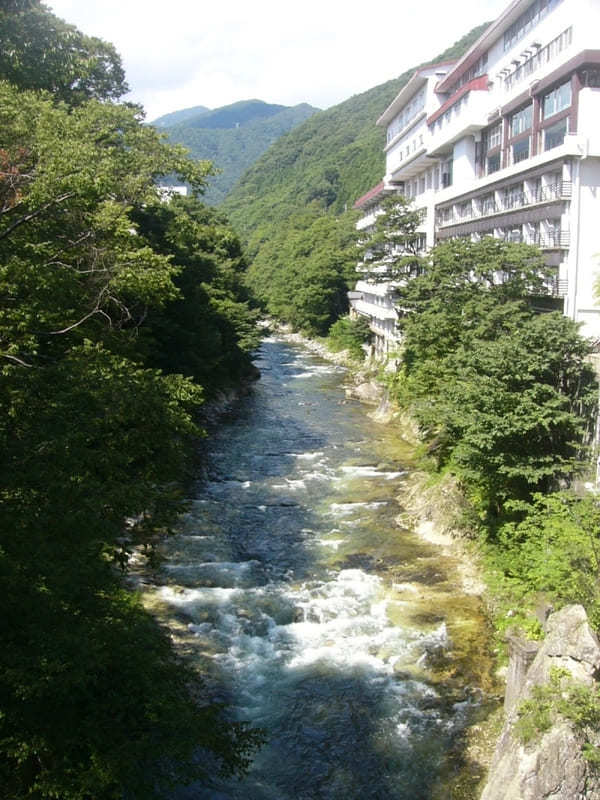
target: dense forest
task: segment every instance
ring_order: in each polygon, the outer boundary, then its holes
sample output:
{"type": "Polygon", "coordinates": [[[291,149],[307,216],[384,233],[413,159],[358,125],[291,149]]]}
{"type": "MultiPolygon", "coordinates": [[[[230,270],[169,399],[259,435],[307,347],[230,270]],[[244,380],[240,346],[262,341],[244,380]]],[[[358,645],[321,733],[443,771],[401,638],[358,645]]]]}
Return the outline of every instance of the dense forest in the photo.
{"type": "Polygon", "coordinates": [[[249,375],[251,350],[257,345],[256,317],[240,280],[246,265],[238,239],[221,215],[200,202],[209,167],[188,160],[181,148],[169,146],[144,122],[140,108],[118,102],[126,89],[120,60],[111,44],[84,35],[49,12],[38,0],[12,0],[0,9],[3,46],[0,56],[0,448],[1,452],[0,573],[2,581],[0,679],[0,798],[26,798],[148,798],[161,794],[165,786],[202,777],[207,771],[242,771],[258,737],[241,724],[227,723],[222,710],[204,701],[201,680],[177,660],[167,639],[131,592],[124,590],[121,575],[132,552],[152,556],[155,537],[169,528],[178,510],[200,430],[197,413],[205,399],[249,375]],[[194,196],[163,203],[156,182],[173,173],[192,187],[194,196]]]}
{"type": "Polygon", "coordinates": [[[171,142],[184,145],[189,151],[190,157],[198,160],[209,159],[216,167],[216,174],[210,176],[204,195],[204,201],[217,206],[237,182],[242,175],[280,136],[296,127],[318,110],[305,103],[290,107],[267,103],[257,100],[248,100],[211,110],[199,108],[170,113],[151,123],[166,133],[171,142]]]}

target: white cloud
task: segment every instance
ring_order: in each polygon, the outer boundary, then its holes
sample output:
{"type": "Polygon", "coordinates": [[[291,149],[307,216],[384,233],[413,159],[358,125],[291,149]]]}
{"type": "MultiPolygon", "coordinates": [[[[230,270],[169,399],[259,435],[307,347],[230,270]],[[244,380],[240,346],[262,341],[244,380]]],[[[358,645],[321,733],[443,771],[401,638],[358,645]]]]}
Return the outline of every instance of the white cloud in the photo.
{"type": "Polygon", "coordinates": [[[114,43],[121,54],[131,89],[130,99],[145,105],[149,119],[173,110],[196,105],[215,107],[251,97],[288,105],[305,102],[324,108],[394,77],[420,62],[433,58],[472,27],[501,13],[508,0],[455,0],[451,3],[429,0],[420,4],[385,0],[306,0],[302,3],[285,4],[278,0],[228,0],[201,4],[196,0],[95,0],[45,0],[54,12],[90,35],[96,35],[114,43]]]}

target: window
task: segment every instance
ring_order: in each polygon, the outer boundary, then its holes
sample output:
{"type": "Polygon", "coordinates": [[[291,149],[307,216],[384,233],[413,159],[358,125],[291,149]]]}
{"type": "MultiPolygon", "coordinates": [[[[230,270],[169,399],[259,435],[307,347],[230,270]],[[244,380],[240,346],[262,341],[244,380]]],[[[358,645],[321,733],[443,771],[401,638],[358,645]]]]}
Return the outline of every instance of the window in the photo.
{"type": "Polygon", "coordinates": [[[510,227],[500,229],[501,233],[501,238],[508,242],[519,243],[523,241],[523,233],[521,227],[510,227]]]}
{"type": "Polygon", "coordinates": [[[494,155],[487,158],[487,165],[486,171],[488,175],[499,170],[501,163],[500,152],[494,155]]]}
{"type": "Polygon", "coordinates": [[[529,31],[538,23],[540,19],[555,7],[561,0],[535,0],[531,4],[504,33],[504,50],[507,51],[514,45],[529,31]]]}
{"type": "Polygon", "coordinates": [[[411,100],[394,119],[387,130],[387,140],[388,144],[406,126],[425,106],[426,94],[426,90],[422,89],[419,93],[414,96],[411,100]]]}
{"type": "Polygon", "coordinates": [[[488,136],[488,150],[491,150],[501,145],[502,139],[502,122],[498,122],[494,127],[490,129],[488,136]]]}
{"type": "Polygon", "coordinates": [[[482,197],[481,205],[481,209],[483,214],[490,214],[496,212],[495,196],[493,192],[482,197]]]}
{"type": "Polygon", "coordinates": [[[511,136],[515,137],[531,128],[532,124],[533,110],[533,106],[532,104],[512,115],[510,125],[511,123],[511,136]]]}
{"type": "Polygon", "coordinates": [[[504,80],[505,88],[508,90],[554,58],[567,47],[571,45],[572,41],[572,26],[564,31],[544,47],[534,53],[523,62],[519,63],[513,71],[508,74],[504,80]]]}
{"type": "Polygon", "coordinates": [[[454,159],[450,158],[442,164],[442,187],[445,188],[452,185],[453,179],[453,160],[454,159]]]}
{"type": "Polygon", "coordinates": [[[512,163],[516,164],[528,158],[529,158],[530,137],[515,142],[512,146],[512,163]]]}
{"type": "Polygon", "coordinates": [[[519,183],[511,186],[505,191],[503,200],[505,209],[509,209],[519,207],[523,205],[524,201],[523,184],[519,183]]]}
{"type": "Polygon", "coordinates": [[[587,67],[579,72],[579,76],[582,86],[592,88],[600,88],[600,69],[591,67],[587,67]]]}
{"type": "Polygon", "coordinates": [[[552,116],[569,107],[572,101],[571,81],[567,81],[543,97],[543,118],[545,119],[552,116]]]}
{"type": "Polygon", "coordinates": [[[488,55],[486,51],[480,58],[471,68],[461,75],[457,82],[452,85],[448,90],[450,95],[452,95],[461,87],[476,77],[485,74],[488,60],[488,55]]]}
{"type": "Polygon", "coordinates": [[[546,151],[563,144],[568,130],[568,119],[565,118],[556,123],[544,129],[544,151],[546,151]]]}
{"type": "Polygon", "coordinates": [[[457,216],[461,219],[467,219],[471,217],[471,201],[466,201],[458,206],[457,211],[457,216]]]}

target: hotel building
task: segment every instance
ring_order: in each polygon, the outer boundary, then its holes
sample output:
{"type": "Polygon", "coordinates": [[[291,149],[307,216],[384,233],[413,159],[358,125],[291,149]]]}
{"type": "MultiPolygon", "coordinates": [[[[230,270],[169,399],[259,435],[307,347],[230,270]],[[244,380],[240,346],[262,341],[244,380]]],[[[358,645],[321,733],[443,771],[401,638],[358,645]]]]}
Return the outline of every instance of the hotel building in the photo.
{"type": "MultiPolygon", "coordinates": [[[[541,248],[556,273],[550,291],[565,314],[581,324],[582,334],[600,340],[600,305],[594,296],[594,284],[600,273],[600,0],[514,0],[458,61],[430,65],[417,70],[376,123],[386,128],[386,173],[382,182],[354,204],[364,212],[357,226],[360,231],[373,226],[382,194],[393,191],[408,197],[423,214],[422,236],[427,247],[450,237],[494,235],[509,241],[531,243],[541,248]]],[[[395,331],[387,338],[380,331],[389,329],[389,309],[385,303],[371,302],[376,280],[360,281],[350,299],[353,313],[369,314],[374,332],[382,338],[377,349],[383,352],[396,344],[395,331]],[[388,317],[377,318],[376,308],[385,308],[388,317]]],[[[378,294],[393,309],[393,286],[378,294]]]]}

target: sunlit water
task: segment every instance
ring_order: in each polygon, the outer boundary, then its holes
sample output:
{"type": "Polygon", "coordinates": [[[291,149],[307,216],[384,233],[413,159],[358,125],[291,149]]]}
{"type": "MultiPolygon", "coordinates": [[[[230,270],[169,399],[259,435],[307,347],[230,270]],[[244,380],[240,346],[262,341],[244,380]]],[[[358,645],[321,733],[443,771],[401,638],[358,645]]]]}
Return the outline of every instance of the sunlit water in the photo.
{"type": "Polygon", "coordinates": [[[210,693],[230,704],[232,716],[263,728],[268,738],[245,779],[181,789],[171,797],[205,800],[330,800],[360,798],[419,800],[431,797],[431,789],[456,734],[465,726],[472,700],[451,699],[427,676],[427,663],[432,654],[453,651],[442,609],[424,621],[414,611],[420,592],[447,577],[437,572],[435,553],[394,523],[399,511],[395,498],[407,468],[402,459],[403,448],[389,430],[370,421],[363,406],[344,398],[344,370],[278,340],[266,340],[256,361],[263,378],[210,440],[207,474],[178,535],[169,541],[156,595],[187,633],[188,649],[207,673],[210,693]]]}

